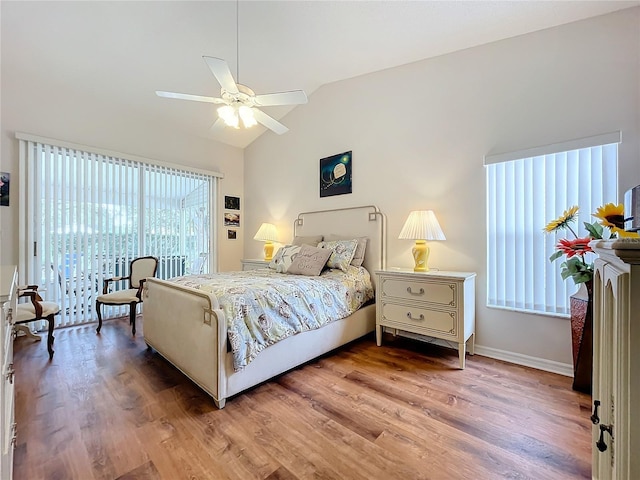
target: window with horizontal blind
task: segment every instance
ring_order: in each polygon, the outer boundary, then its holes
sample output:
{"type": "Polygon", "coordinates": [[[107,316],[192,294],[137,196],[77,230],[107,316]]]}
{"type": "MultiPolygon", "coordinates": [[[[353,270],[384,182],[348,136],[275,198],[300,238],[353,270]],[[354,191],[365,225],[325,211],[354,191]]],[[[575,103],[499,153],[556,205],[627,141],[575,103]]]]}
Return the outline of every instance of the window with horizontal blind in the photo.
{"type": "MultiPolygon", "coordinates": [[[[157,277],[164,278],[208,271],[214,257],[212,227],[214,223],[217,174],[158,164],[138,158],[91,150],[87,147],[64,144],[28,136],[18,136],[20,143],[22,194],[20,232],[24,240],[20,255],[22,279],[44,286],[46,299],[59,303],[63,309],[56,325],[75,325],[95,320],[95,300],[102,291],[104,278],[128,275],[129,263],[136,257],[151,255],[159,259],[157,277]]],[[[106,318],[126,314],[122,307],[109,307],[103,312],[106,318]]],[[[116,288],[127,288],[117,284],[116,288]]]]}
{"type": "Polygon", "coordinates": [[[567,235],[566,230],[547,235],[543,230],[547,223],[557,218],[567,209],[574,205],[579,205],[579,217],[574,229],[579,236],[587,236],[583,222],[593,222],[592,213],[607,202],[617,202],[617,173],[619,132],[524,151],[485,157],[487,196],[487,306],[530,312],[558,315],[569,315],[569,297],[578,289],[570,279],[562,280],[560,273],[560,261],[550,262],[549,257],[554,253],[556,242],[567,235]]]}

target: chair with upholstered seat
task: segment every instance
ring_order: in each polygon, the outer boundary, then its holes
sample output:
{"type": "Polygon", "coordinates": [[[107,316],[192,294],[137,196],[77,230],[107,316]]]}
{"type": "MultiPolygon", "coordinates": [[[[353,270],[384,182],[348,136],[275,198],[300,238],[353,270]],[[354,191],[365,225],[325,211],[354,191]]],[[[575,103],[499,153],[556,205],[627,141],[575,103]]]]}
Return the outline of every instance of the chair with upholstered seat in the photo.
{"type": "Polygon", "coordinates": [[[54,324],[54,316],[60,312],[60,306],[54,302],[44,301],[39,294],[37,285],[27,285],[18,288],[19,297],[29,297],[31,302],[19,303],[17,306],[14,325],[19,325],[45,319],[48,323],[48,337],[47,346],[50,359],[52,359],[54,354],[53,346],[54,338],[53,334],[54,324]]]}
{"type": "Polygon", "coordinates": [[[125,277],[114,277],[103,280],[103,294],[97,297],[96,304],[96,310],[99,322],[96,332],[100,332],[102,325],[101,305],[130,305],[130,324],[132,327],[132,334],[135,335],[136,331],[135,317],[136,317],[137,304],[142,302],[142,291],[144,283],[148,277],[155,277],[158,265],[158,258],[151,256],[135,258],[130,262],[129,275],[125,277]],[[110,282],[129,281],[126,289],[109,292],[110,282]]]}

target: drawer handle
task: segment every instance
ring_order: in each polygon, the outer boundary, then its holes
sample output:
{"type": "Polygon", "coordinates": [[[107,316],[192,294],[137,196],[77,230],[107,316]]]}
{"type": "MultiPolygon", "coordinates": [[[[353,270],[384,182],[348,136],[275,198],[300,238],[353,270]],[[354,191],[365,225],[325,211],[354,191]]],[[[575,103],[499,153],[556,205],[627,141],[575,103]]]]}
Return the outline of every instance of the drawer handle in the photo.
{"type": "Polygon", "coordinates": [[[600,433],[599,440],[595,443],[599,451],[602,452],[606,451],[608,447],[604,439],[604,433],[607,432],[609,433],[613,441],[613,425],[602,425],[602,423],[599,427],[600,429],[600,433]]]}
{"type": "Polygon", "coordinates": [[[421,287],[419,291],[418,292],[414,292],[410,286],[408,287],[407,288],[407,292],[412,295],[422,295],[425,293],[424,288],[421,287]]]}
{"type": "Polygon", "coordinates": [[[593,424],[599,424],[600,420],[598,414],[598,409],[601,403],[599,400],[594,400],[594,408],[593,413],[590,418],[593,424]]]}
{"type": "Polygon", "coordinates": [[[413,317],[411,312],[407,312],[406,316],[411,320],[417,321],[418,320],[424,320],[424,315],[422,314],[419,315],[419,317],[413,317]]]}
{"type": "Polygon", "coordinates": [[[15,372],[14,365],[15,364],[11,363],[8,365],[8,369],[5,375],[5,376],[7,380],[10,384],[13,384],[13,380],[15,372]]]}

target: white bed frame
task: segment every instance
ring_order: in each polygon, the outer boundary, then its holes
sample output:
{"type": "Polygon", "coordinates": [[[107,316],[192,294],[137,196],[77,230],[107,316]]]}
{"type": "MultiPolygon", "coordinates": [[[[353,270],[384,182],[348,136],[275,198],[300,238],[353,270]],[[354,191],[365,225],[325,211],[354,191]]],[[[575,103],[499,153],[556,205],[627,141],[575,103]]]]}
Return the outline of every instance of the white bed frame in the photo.
{"type": "MultiPolygon", "coordinates": [[[[228,398],[330,351],[375,330],[375,304],[365,306],[347,318],[333,322],[319,329],[297,334],[265,349],[243,370],[235,372],[233,368],[232,355],[227,350],[227,326],[225,316],[215,296],[201,291],[155,278],[148,278],[144,293],[144,334],[147,345],[154,349],[211,396],[218,408],[223,408],[228,398]]],[[[386,255],[386,223],[384,215],[374,205],[348,208],[300,213],[294,223],[294,235],[303,236],[336,234],[341,235],[365,236],[369,238],[364,263],[371,275],[375,285],[374,271],[385,267],[386,255]]]]}

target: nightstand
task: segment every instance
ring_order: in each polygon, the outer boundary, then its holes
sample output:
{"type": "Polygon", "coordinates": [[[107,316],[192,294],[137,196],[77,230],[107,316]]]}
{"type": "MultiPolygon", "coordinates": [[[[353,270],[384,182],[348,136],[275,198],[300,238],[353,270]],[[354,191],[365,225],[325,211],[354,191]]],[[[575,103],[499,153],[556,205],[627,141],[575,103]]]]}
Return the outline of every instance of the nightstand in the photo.
{"type": "Polygon", "coordinates": [[[460,368],[464,370],[465,362],[466,343],[470,339],[469,354],[474,355],[475,329],[475,273],[442,271],[416,272],[410,269],[398,269],[375,271],[377,278],[376,309],[376,345],[381,346],[383,327],[389,327],[394,329],[458,343],[460,368]]]}
{"type": "Polygon", "coordinates": [[[258,259],[241,259],[242,267],[243,271],[263,269],[267,269],[270,262],[264,260],[258,259]]]}

